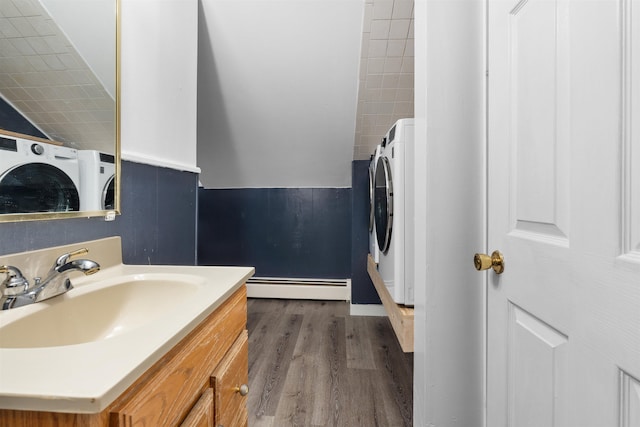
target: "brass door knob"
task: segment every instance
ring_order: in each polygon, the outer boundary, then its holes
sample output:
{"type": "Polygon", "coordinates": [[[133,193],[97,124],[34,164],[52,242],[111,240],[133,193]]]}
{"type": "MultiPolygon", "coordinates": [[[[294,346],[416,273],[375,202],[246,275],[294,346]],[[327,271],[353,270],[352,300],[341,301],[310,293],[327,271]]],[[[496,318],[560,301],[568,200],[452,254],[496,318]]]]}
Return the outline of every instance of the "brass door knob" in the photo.
{"type": "Polygon", "coordinates": [[[477,271],[481,271],[486,270],[492,268],[496,274],[501,274],[505,268],[503,255],[496,249],[490,256],[485,254],[476,253],[474,256],[474,265],[477,271]]]}

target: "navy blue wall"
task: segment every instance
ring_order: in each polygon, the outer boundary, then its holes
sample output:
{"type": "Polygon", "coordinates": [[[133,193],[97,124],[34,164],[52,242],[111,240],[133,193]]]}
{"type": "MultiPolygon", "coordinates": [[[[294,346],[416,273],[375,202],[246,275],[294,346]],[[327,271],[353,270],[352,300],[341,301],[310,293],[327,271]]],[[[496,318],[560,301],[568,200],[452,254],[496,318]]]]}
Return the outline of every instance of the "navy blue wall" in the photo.
{"type": "Polygon", "coordinates": [[[354,161],[353,166],[353,188],[323,188],[199,189],[198,237],[198,264],[203,265],[247,265],[256,267],[256,277],[327,278],[352,278],[352,303],[357,304],[380,304],[379,299],[366,270],[368,247],[368,161],[354,161]]]}
{"type": "Polygon", "coordinates": [[[132,264],[167,264],[194,265],[196,260],[195,250],[196,244],[197,174],[122,161],[122,214],[112,222],[105,222],[103,218],[75,218],[62,220],[9,223],[0,223],[0,254],[5,254],[118,235],[122,237],[124,263],[132,264]]]}
{"type": "Polygon", "coordinates": [[[203,265],[254,265],[257,277],[330,278],[346,278],[351,276],[351,188],[274,188],[250,189],[199,189],[198,264],[203,265]]]}
{"type": "Polygon", "coordinates": [[[368,173],[369,163],[368,159],[362,161],[352,161],[352,252],[351,256],[352,270],[351,276],[352,282],[352,302],[355,304],[381,304],[378,294],[367,272],[367,259],[369,248],[369,212],[370,208],[369,197],[369,177],[368,173]]]}

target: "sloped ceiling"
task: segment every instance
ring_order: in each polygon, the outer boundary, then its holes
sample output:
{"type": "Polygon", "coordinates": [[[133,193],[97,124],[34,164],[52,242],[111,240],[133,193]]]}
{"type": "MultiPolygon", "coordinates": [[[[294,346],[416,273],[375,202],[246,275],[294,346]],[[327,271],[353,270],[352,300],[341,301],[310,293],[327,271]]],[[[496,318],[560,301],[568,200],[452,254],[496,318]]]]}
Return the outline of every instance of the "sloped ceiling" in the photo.
{"type": "Polygon", "coordinates": [[[414,0],[367,0],[364,13],[358,99],[357,122],[353,155],[356,160],[368,159],[380,142],[381,138],[398,119],[414,117],[414,0]]]}
{"type": "Polygon", "coordinates": [[[405,0],[224,0],[209,1],[200,0],[198,96],[198,165],[201,169],[201,183],[205,188],[343,187],[351,185],[351,163],[353,159],[366,159],[396,118],[413,117],[413,3],[405,0]]]}
{"type": "MultiPolygon", "coordinates": [[[[115,137],[115,87],[109,92],[57,22],[40,1],[0,0],[0,96],[49,138],[75,148],[94,149],[113,153],[115,137]]],[[[107,11],[111,8],[111,19],[104,20],[113,26],[105,31],[113,38],[113,52],[110,57],[115,59],[115,9],[112,2],[104,2],[107,11]]],[[[80,20],[81,12],[76,5],[71,19],[80,20]]],[[[96,27],[92,27],[93,42],[100,38],[100,32],[96,27]]],[[[90,13],[96,12],[96,2],[90,2],[90,13]]],[[[115,73],[114,61],[110,60],[113,67],[107,72],[113,77],[115,73]]],[[[101,58],[109,57],[109,52],[101,51],[101,58]]]]}

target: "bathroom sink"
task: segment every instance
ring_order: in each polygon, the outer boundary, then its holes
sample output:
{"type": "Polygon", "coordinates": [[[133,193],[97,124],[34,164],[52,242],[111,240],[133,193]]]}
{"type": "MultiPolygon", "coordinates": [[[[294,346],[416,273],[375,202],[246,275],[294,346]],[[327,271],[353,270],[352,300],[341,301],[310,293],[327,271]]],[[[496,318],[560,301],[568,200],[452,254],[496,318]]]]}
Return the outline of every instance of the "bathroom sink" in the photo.
{"type": "MultiPolygon", "coordinates": [[[[85,248],[102,269],[89,277],[75,271],[68,275],[74,288],[63,294],[36,303],[0,311],[0,409],[81,414],[96,414],[103,411],[219,308],[235,293],[239,291],[255,271],[252,267],[167,265],[131,265],[122,263],[121,239],[116,236],[3,256],[0,265],[18,266],[29,280],[43,273],[59,255],[85,248]]],[[[0,272],[0,281],[6,278],[0,272]]]]}
{"type": "MultiPolygon", "coordinates": [[[[107,279],[76,288],[61,296],[33,305],[33,309],[23,316],[0,327],[0,348],[34,348],[67,346],[104,340],[130,332],[150,323],[157,321],[161,316],[170,316],[172,311],[180,308],[184,302],[193,297],[205,283],[204,279],[198,276],[178,274],[137,274],[107,279]]],[[[13,310],[27,310],[26,306],[13,310]]]]}

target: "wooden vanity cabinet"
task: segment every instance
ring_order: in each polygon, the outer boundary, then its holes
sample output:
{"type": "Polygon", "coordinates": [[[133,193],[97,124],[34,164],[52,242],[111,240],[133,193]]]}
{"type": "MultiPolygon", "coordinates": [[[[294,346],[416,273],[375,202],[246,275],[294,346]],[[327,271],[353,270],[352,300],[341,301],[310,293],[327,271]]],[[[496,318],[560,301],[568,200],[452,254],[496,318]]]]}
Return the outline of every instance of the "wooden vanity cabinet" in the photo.
{"type": "Polygon", "coordinates": [[[246,393],[248,393],[248,334],[246,329],[238,338],[211,376],[211,385],[214,392],[214,426],[232,427],[237,426],[248,426],[248,413],[246,405],[246,393]]]}
{"type": "Polygon", "coordinates": [[[246,287],[242,286],[219,307],[172,349],[149,369],[105,410],[98,414],[70,414],[28,411],[0,410],[0,426],[29,427],[36,425],[40,427],[59,427],[63,426],[86,427],[181,426],[190,427],[219,426],[230,427],[247,427],[246,398],[239,393],[240,386],[248,382],[247,367],[248,356],[246,322],[247,318],[246,287]]]}
{"type": "Polygon", "coordinates": [[[210,387],[205,390],[202,395],[180,427],[206,427],[210,426],[221,427],[248,426],[248,416],[245,391],[248,392],[248,334],[246,330],[242,332],[224,358],[215,369],[210,379],[210,387]]]}
{"type": "Polygon", "coordinates": [[[110,407],[110,427],[157,426],[177,426],[190,417],[192,409],[196,411],[194,416],[196,425],[215,425],[207,421],[202,424],[202,403],[198,401],[212,389],[213,407],[214,413],[218,413],[217,403],[224,400],[215,395],[221,392],[211,387],[211,376],[218,366],[233,358],[232,367],[239,369],[242,365],[242,358],[236,344],[246,336],[246,288],[244,287],[230,298],[141,378],[110,407]]]}

